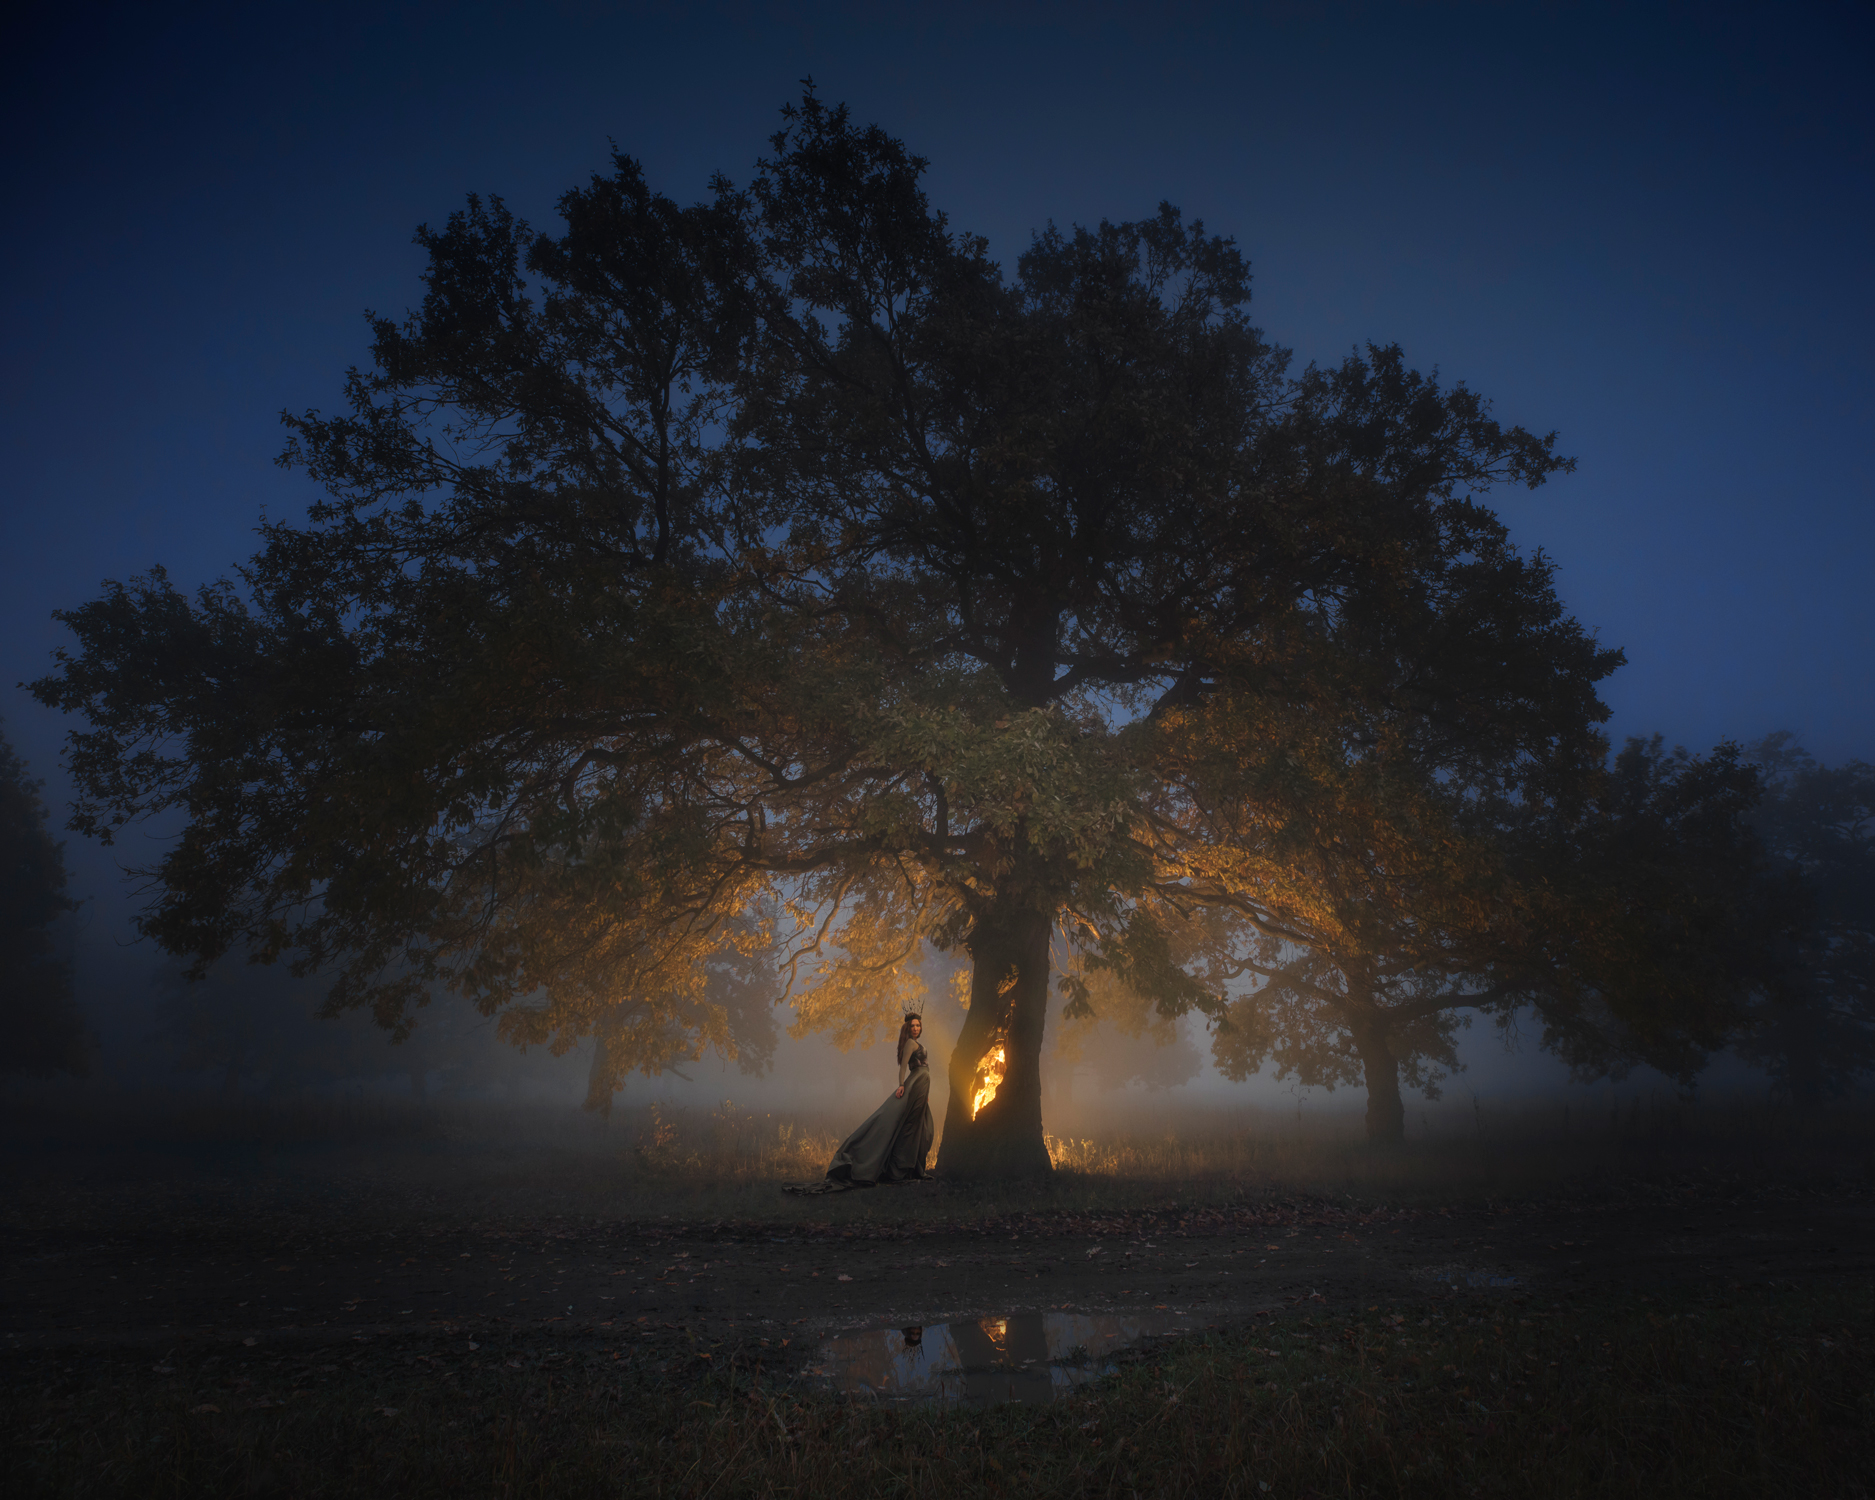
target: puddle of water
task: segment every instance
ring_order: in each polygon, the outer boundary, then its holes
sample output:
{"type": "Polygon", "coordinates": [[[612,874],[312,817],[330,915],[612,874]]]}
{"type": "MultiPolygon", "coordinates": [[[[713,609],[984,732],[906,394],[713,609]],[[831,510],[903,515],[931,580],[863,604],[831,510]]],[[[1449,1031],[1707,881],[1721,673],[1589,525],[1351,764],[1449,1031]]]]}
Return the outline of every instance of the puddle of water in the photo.
{"type": "Polygon", "coordinates": [[[1500,1272],[1457,1265],[1446,1265],[1421,1268],[1412,1273],[1416,1278],[1455,1287],[1478,1290],[1507,1290],[1522,1287],[1524,1283],[1522,1278],[1500,1272]]]}
{"type": "Polygon", "coordinates": [[[845,1395],[867,1394],[886,1401],[927,1400],[974,1405],[1050,1401],[1117,1369],[1107,1355],[1148,1337],[1191,1328],[1190,1321],[1168,1313],[1094,1314],[1047,1312],[892,1329],[877,1329],[832,1337],[822,1345],[819,1364],[807,1372],[845,1395]]]}

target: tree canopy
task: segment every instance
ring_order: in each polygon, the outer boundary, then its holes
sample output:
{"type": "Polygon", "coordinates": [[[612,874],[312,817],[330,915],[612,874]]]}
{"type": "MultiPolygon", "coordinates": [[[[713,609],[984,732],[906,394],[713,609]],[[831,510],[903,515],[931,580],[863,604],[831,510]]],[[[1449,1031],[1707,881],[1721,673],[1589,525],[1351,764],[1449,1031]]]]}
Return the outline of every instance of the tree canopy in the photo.
{"type": "Polygon", "coordinates": [[[1372,836],[1392,890],[1445,904],[1413,910],[1435,944],[1508,931],[1482,824],[1507,805],[1527,819],[1580,803],[1603,758],[1596,684],[1621,662],[1561,609],[1547,558],[1520,553],[1481,496],[1495,484],[1534,486],[1571,466],[1548,437],[1498,423],[1483,398],[1375,345],[1300,371],[1248,321],[1250,271],[1235,246],[1167,205],[1141,221],[1041,231],[1009,269],[927,203],[920,157],[809,94],[785,116],[753,180],[686,209],[652,190],[630,157],[560,199],[561,232],[538,234],[490,198],[417,235],[429,258],[422,304],[402,320],[373,316],[372,364],[349,374],[343,412],[293,415],[286,457],[326,490],[303,522],[273,522],[239,576],[184,595],[156,570],[63,615],[78,644],[34,691],[90,723],[72,739],[78,828],[99,837],[171,808],[187,823],[158,865],[145,931],[204,962],[236,946],[336,973],[332,1006],[366,1005],[393,1028],[438,989],[464,994],[522,1042],[603,1044],[595,1092],[702,1050],[759,1051],[776,972],[803,1025],[861,1037],[919,998],[921,943],[969,959],[968,1012],[954,1057],[941,1163],[953,1173],[1045,1171],[1039,1067],[1051,976],[1081,1010],[1104,973],[1165,1010],[1222,1009],[1230,957],[1351,922],[1329,871],[1334,839],[1372,836]],[[995,1097],[974,1105],[995,1056],[995,1097]]]}

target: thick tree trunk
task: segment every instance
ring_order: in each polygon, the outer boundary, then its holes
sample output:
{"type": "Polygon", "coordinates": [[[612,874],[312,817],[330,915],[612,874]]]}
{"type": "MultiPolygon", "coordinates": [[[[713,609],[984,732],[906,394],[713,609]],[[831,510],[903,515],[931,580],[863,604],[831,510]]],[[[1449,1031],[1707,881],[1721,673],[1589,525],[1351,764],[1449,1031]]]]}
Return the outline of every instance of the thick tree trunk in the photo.
{"type": "Polygon", "coordinates": [[[1356,1051],[1362,1061],[1367,1091],[1366,1127],[1369,1143],[1399,1145],[1404,1139],[1404,1109],[1399,1080],[1399,1064],[1390,1047],[1385,1032],[1375,1027],[1355,1027],[1352,1032],[1356,1051]]]}
{"type": "Polygon", "coordinates": [[[1043,1136],[1041,1101],[1041,1056],[1048,995],[1050,920],[1038,912],[1006,909],[979,920],[966,944],[973,962],[970,1008],[948,1066],[950,1091],[938,1166],[944,1176],[962,1179],[1034,1178],[1052,1172],[1043,1136]],[[999,1040],[1005,1046],[1005,1072],[994,1098],[973,1115],[974,1086],[979,1065],[999,1040]]]}

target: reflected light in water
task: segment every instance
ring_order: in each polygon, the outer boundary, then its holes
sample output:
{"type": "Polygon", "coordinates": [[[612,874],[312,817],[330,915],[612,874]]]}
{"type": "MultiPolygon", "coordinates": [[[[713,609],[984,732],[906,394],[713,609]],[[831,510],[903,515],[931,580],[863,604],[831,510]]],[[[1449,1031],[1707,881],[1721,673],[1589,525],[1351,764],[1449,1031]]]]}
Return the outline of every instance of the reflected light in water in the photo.
{"type": "Polygon", "coordinates": [[[847,1394],[865,1393],[883,1400],[932,1400],[982,1405],[1011,1401],[1047,1402],[1116,1369],[1104,1356],[1142,1339],[1178,1329],[1180,1320],[1173,1314],[1086,1314],[1049,1311],[911,1328],[871,1330],[829,1338],[820,1351],[821,1364],[809,1373],[847,1394]]]}

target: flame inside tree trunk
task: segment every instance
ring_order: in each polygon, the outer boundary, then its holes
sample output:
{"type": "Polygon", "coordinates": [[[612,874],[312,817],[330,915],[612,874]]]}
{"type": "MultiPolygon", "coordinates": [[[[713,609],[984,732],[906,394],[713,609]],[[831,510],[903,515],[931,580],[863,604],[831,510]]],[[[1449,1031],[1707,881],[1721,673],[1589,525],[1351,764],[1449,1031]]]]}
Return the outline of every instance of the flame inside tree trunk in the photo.
{"type": "Polygon", "coordinates": [[[949,1064],[950,1093],[938,1166],[947,1175],[977,1179],[1045,1176],[1052,1170],[1043,1135],[1040,1066],[1046,1016],[1052,923],[1046,915],[1006,899],[977,919],[966,945],[973,963],[969,1010],[949,1064]],[[984,1063],[1000,1045],[1003,1077],[979,1109],[975,1102],[983,1087],[984,1063]]]}
{"type": "Polygon", "coordinates": [[[999,1033],[984,1058],[978,1065],[972,1084],[970,1114],[973,1120],[988,1103],[992,1102],[1005,1075],[1006,1059],[1006,1038],[999,1033]]]}

